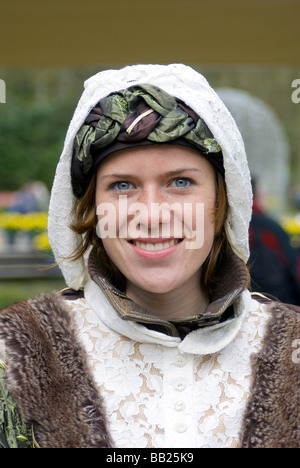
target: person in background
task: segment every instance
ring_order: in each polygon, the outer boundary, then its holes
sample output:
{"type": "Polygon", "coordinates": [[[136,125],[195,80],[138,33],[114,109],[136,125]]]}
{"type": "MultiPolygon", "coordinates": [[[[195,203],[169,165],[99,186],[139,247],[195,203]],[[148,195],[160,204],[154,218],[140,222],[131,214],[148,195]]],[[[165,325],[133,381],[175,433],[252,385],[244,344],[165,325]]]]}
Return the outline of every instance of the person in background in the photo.
{"type": "Polygon", "coordinates": [[[250,257],[248,264],[251,275],[251,291],[272,295],[285,303],[300,304],[300,255],[299,250],[292,248],[288,234],[281,227],[279,223],[267,213],[266,199],[272,199],[272,204],[279,214],[285,207],[289,181],[290,151],[289,143],[284,126],[272,108],[259,98],[243,90],[232,88],[219,88],[217,92],[233,116],[244,141],[248,163],[252,177],[254,195],[253,214],[250,226],[250,257]]]}
{"type": "Polygon", "coordinates": [[[254,178],[252,180],[253,192],[254,196],[253,203],[253,212],[250,224],[249,236],[250,244],[250,257],[248,263],[251,275],[251,287],[252,291],[269,294],[286,303],[300,305],[300,250],[292,247],[289,236],[279,224],[264,212],[263,205],[261,202],[254,178]]]}

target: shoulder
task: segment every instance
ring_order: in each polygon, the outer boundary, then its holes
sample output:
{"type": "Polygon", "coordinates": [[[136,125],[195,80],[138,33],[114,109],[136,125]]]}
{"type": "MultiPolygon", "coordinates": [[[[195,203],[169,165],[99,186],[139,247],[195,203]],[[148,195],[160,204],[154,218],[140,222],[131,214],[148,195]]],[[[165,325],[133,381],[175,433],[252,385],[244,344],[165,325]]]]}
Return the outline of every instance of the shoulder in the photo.
{"type": "Polygon", "coordinates": [[[261,295],[257,302],[264,305],[264,309],[267,313],[268,317],[261,349],[258,353],[252,356],[253,374],[252,388],[245,415],[244,438],[243,447],[286,448],[299,447],[299,432],[300,422],[299,418],[300,378],[299,366],[300,362],[300,318],[299,307],[279,302],[261,295]]]}
{"type": "Polygon", "coordinates": [[[269,313],[275,327],[277,326],[282,329],[283,325],[288,326],[289,323],[292,326],[296,325],[295,332],[299,332],[300,312],[300,307],[296,305],[284,303],[280,301],[272,295],[257,293],[252,293],[252,298],[258,303],[258,307],[263,304],[269,313]]]}
{"type": "Polygon", "coordinates": [[[19,370],[25,366],[26,355],[34,355],[37,359],[51,347],[58,346],[62,336],[76,335],[75,328],[76,328],[70,306],[71,302],[65,300],[64,295],[60,292],[54,292],[41,295],[35,298],[13,304],[5,308],[0,311],[0,356],[1,360],[9,363],[9,367],[14,369],[19,370]]]}
{"type": "Polygon", "coordinates": [[[285,369],[296,376],[300,386],[300,375],[299,368],[300,360],[296,363],[293,359],[293,352],[296,347],[300,348],[300,307],[293,305],[272,301],[268,306],[270,313],[270,319],[265,340],[265,349],[274,349],[278,353],[278,357],[284,365],[285,369]]]}
{"type": "MultiPolygon", "coordinates": [[[[68,317],[67,311],[69,310],[68,305],[69,301],[72,301],[83,298],[83,292],[69,289],[66,289],[61,291],[55,291],[51,293],[45,293],[40,295],[35,298],[26,300],[26,301],[17,302],[7,307],[0,310],[0,327],[6,325],[12,325],[17,321],[26,322],[26,320],[30,318],[34,323],[40,319],[48,318],[48,319],[61,317],[62,319],[68,317]]],[[[1,333],[0,335],[0,341],[1,339],[1,333]]],[[[1,344],[0,346],[0,352],[1,350],[1,344]]]]}
{"type": "Polygon", "coordinates": [[[15,337],[18,330],[28,335],[28,330],[31,330],[39,324],[39,322],[43,321],[45,326],[47,321],[51,320],[51,315],[54,314],[54,316],[58,315],[59,311],[62,307],[63,301],[58,293],[52,293],[50,294],[44,294],[34,299],[30,299],[25,301],[15,303],[1,310],[0,315],[0,339],[5,340],[6,347],[12,335],[10,334],[13,332],[15,337]]]}
{"type": "Polygon", "coordinates": [[[269,351],[277,349],[281,354],[282,358],[287,353],[286,359],[289,359],[291,350],[295,345],[296,341],[300,343],[300,307],[292,304],[282,303],[272,296],[268,296],[264,294],[254,293],[252,296],[258,304],[258,309],[263,307],[268,316],[268,320],[266,330],[264,341],[264,349],[268,349],[269,351]]]}

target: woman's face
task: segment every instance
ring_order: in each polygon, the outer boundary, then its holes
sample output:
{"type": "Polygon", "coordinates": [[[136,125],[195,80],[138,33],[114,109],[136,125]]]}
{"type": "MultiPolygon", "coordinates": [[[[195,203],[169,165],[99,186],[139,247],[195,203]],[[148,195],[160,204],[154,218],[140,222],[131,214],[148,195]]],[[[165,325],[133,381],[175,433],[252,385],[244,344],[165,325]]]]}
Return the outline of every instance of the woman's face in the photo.
{"type": "Polygon", "coordinates": [[[127,286],[154,293],[168,293],[188,284],[200,289],[201,268],[211,249],[214,238],[214,222],[216,191],[214,168],[196,149],[178,146],[164,145],[154,145],[123,150],[115,153],[103,161],[98,169],[96,191],[96,200],[98,220],[97,233],[101,236],[104,248],[111,259],[127,279],[127,286]]]}

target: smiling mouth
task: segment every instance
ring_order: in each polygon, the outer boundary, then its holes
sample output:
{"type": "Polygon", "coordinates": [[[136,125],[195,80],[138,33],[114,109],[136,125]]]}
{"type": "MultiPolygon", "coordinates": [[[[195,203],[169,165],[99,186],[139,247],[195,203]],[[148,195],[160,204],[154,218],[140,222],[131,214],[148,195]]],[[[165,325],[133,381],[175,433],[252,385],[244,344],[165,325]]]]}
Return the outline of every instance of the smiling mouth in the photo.
{"type": "Polygon", "coordinates": [[[182,239],[177,239],[157,240],[151,239],[151,241],[147,240],[131,240],[130,243],[131,243],[137,247],[148,251],[159,251],[167,249],[171,247],[172,247],[180,242],[182,242],[182,239]]]}

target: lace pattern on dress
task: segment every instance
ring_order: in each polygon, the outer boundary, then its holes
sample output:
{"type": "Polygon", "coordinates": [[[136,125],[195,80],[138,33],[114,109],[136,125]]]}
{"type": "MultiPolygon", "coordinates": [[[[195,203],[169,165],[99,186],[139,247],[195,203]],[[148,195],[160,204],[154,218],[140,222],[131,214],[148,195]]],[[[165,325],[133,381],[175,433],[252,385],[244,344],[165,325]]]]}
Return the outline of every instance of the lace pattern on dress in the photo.
{"type": "Polygon", "coordinates": [[[89,307],[84,298],[70,303],[79,331],[79,336],[84,345],[89,357],[89,362],[98,388],[104,399],[108,419],[110,423],[109,429],[116,448],[144,448],[189,447],[226,448],[238,446],[242,418],[249,392],[251,373],[250,355],[259,351],[269,315],[266,306],[251,300],[250,309],[239,333],[231,343],[215,355],[198,355],[179,352],[177,346],[170,348],[162,345],[137,342],[121,335],[101,323],[93,310],[89,307]]]}

